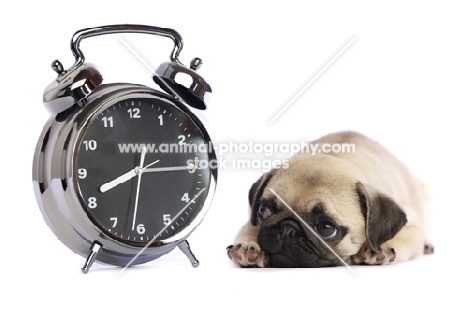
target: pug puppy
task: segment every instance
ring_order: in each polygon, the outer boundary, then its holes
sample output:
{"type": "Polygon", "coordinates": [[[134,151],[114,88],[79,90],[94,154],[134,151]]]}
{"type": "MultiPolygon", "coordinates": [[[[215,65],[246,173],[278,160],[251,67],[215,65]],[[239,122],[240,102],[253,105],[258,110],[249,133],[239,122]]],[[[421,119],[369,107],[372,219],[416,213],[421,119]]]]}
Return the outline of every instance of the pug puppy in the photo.
{"type": "Polygon", "coordinates": [[[424,185],[394,156],[377,142],[355,132],[343,132],[326,136],[310,143],[322,147],[326,144],[354,144],[355,153],[318,153],[314,155],[303,151],[289,159],[289,168],[272,169],[251,186],[248,197],[251,209],[250,221],[239,231],[234,244],[227,248],[228,257],[240,267],[322,267],[349,264],[383,265],[411,260],[433,252],[433,247],[427,239],[427,195],[424,185]]]}

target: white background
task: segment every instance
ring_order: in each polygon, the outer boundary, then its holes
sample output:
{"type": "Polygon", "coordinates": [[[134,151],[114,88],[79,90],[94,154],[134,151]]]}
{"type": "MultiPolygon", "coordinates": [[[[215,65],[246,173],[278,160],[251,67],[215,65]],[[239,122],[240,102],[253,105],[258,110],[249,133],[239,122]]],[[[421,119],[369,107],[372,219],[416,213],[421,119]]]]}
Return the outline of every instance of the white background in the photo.
{"type": "MultiPolygon", "coordinates": [[[[1,67],[3,100],[1,129],[2,213],[0,230],[2,239],[0,308],[45,307],[51,310],[71,310],[84,308],[108,310],[130,308],[152,310],[214,307],[218,309],[279,309],[296,306],[305,309],[329,308],[418,309],[429,306],[465,308],[466,256],[466,178],[467,174],[466,117],[468,74],[468,30],[467,7],[456,1],[389,2],[381,5],[373,1],[330,1],[326,4],[310,1],[265,2],[239,1],[228,3],[201,1],[133,1],[124,2],[82,1],[78,2],[46,1],[15,2],[1,12],[1,67]],[[35,144],[48,115],[42,105],[42,90],[57,76],[48,67],[53,59],[59,58],[67,69],[74,61],[68,44],[73,33],[82,28],[117,23],[134,23],[174,28],[183,36],[185,45],[180,58],[186,65],[196,55],[205,61],[200,73],[213,87],[213,97],[209,109],[201,114],[215,143],[238,142],[294,142],[311,140],[330,132],[349,129],[361,132],[379,141],[395,153],[419,176],[428,182],[433,190],[432,238],[437,254],[413,262],[386,267],[357,267],[354,274],[344,267],[320,269],[236,269],[227,259],[225,248],[248,217],[247,192],[262,170],[220,170],[217,193],[206,218],[188,241],[202,265],[194,270],[178,249],[159,260],[126,271],[118,277],[119,269],[96,264],[87,276],[79,272],[84,259],[74,254],[58,241],[42,219],[33,193],[31,167],[35,144]],[[272,125],[266,123],[327,65],[340,50],[355,37],[353,42],[272,125]]],[[[152,85],[151,74],[115,36],[83,40],[82,47],[88,61],[98,65],[107,82],[130,82],[152,85]]],[[[173,45],[169,39],[136,35],[123,35],[124,39],[154,68],[167,59],[173,45]]]]}

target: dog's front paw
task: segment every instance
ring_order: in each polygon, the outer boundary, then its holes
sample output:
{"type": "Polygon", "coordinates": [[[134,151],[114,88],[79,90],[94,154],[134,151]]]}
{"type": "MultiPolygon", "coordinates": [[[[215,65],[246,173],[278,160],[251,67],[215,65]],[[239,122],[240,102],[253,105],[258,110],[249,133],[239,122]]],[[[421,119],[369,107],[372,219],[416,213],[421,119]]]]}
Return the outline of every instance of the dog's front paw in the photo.
{"type": "Polygon", "coordinates": [[[424,245],[424,253],[425,255],[429,254],[433,254],[434,252],[434,247],[431,242],[426,241],[424,245]]]}
{"type": "Polygon", "coordinates": [[[357,254],[351,256],[351,264],[376,265],[384,265],[388,264],[393,263],[396,257],[396,253],[393,248],[389,248],[384,245],[381,246],[381,251],[377,252],[373,251],[366,243],[357,254]]]}
{"type": "Polygon", "coordinates": [[[248,242],[245,242],[234,245],[227,246],[227,253],[230,259],[241,267],[254,267],[263,268],[267,266],[267,257],[265,253],[261,249],[257,242],[252,241],[248,242]]]}

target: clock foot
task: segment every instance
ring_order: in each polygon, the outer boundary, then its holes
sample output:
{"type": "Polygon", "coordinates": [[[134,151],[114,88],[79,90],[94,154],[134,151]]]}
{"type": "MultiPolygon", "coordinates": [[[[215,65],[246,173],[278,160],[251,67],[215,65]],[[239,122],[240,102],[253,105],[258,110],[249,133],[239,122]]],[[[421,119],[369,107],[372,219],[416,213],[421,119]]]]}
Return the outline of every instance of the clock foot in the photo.
{"type": "Polygon", "coordinates": [[[195,268],[199,266],[199,262],[191,251],[189,243],[188,244],[187,240],[184,240],[178,244],[179,249],[188,257],[193,267],[195,268]]]}
{"type": "Polygon", "coordinates": [[[91,245],[90,250],[90,251],[86,260],[85,264],[81,270],[84,274],[87,274],[88,272],[95,260],[97,255],[100,251],[102,247],[102,245],[97,242],[95,242],[91,245]]]}

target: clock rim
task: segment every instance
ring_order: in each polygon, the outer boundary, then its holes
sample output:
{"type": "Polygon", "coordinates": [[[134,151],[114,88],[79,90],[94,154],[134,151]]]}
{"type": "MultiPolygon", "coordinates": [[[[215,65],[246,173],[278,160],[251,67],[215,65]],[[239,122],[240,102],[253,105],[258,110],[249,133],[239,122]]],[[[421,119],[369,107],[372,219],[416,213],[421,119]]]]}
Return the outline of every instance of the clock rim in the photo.
{"type": "MultiPolygon", "coordinates": [[[[156,97],[170,102],[189,116],[189,117],[200,130],[206,142],[212,142],[202,122],[190,108],[180,103],[176,99],[158,91],[145,86],[125,83],[114,83],[100,86],[83,102],[64,112],[51,116],[47,122],[37,142],[33,163],[33,186],[37,202],[46,223],[57,237],[70,249],[81,256],[86,257],[94,242],[100,243],[103,247],[96,260],[108,264],[124,266],[130,262],[134,265],[144,263],[155,259],[173,250],[178,244],[186,239],[199,226],[206,214],[213,200],[217,181],[217,168],[210,168],[210,182],[207,196],[203,205],[193,221],[185,228],[169,239],[165,239],[163,244],[146,247],[130,245],[117,240],[103,233],[88,216],[79,199],[75,188],[77,184],[74,180],[76,173],[74,163],[76,163],[76,143],[78,133],[84,133],[83,128],[79,129],[79,118],[86,119],[85,113],[95,113],[100,110],[91,108],[97,108],[120,101],[125,94],[134,97],[137,93],[156,97]],[[139,258],[132,261],[137,253],[139,258]]],[[[214,151],[208,154],[216,160],[216,155],[214,151]]]]}
{"type": "MultiPolygon", "coordinates": [[[[110,99],[100,102],[94,102],[83,109],[82,116],[77,118],[74,122],[77,128],[72,134],[71,142],[73,142],[71,164],[67,164],[67,169],[71,169],[71,171],[67,170],[67,176],[71,178],[76,197],[72,199],[80,201],[80,207],[88,214],[84,205],[81,199],[79,184],[77,174],[77,164],[78,151],[89,124],[95,120],[101,113],[116,104],[125,100],[142,98],[143,99],[154,99],[173,106],[186,115],[189,119],[199,130],[205,143],[209,145],[212,141],[200,119],[187,107],[171,97],[157,91],[145,88],[143,92],[134,92],[130,90],[110,99]],[[84,109],[90,109],[89,112],[84,109]]],[[[152,243],[126,240],[127,239],[121,239],[112,234],[110,234],[101,226],[91,219],[90,220],[93,224],[100,231],[110,238],[126,245],[134,246],[140,248],[145,247],[152,248],[184,240],[190,235],[201,222],[206,214],[214,195],[214,189],[216,186],[217,168],[207,167],[210,171],[210,178],[208,182],[207,193],[205,200],[199,210],[194,217],[188,224],[182,225],[182,229],[169,237],[164,239],[154,239],[152,243]]],[[[216,159],[216,155],[213,149],[206,151],[210,161],[216,159]]]]}

